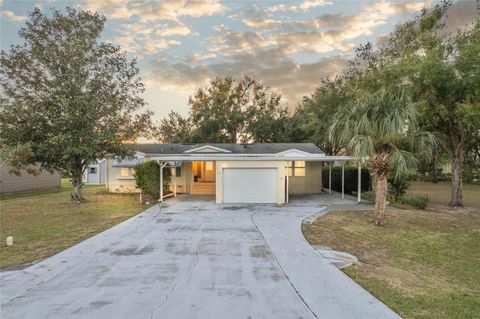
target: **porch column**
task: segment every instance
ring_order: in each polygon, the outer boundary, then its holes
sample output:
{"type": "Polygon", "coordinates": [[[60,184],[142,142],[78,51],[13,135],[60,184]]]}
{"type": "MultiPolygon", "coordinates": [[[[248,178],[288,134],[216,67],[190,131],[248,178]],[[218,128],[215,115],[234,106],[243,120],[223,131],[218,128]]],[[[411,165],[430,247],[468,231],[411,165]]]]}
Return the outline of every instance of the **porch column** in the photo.
{"type": "Polygon", "coordinates": [[[160,181],[159,190],[160,196],[159,201],[162,202],[163,202],[163,166],[162,162],[158,161],[158,162],[160,169],[160,181]]]}
{"type": "Polygon", "coordinates": [[[178,162],[175,162],[175,167],[174,165],[175,172],[174,187],[174,197],[178,196],[177,195],[177,174],[176,176],[178,162]]]}
{"type": "Polygon", "coordinates": [[[344,197],[344,166],[345,162],[342,162],[342,200],[344,197]]]}
{"type": "Polygon", "coordinates": [[[288,166],[285,168],[286,184],[286,203],[290,202],[289,201],[289,181],[288,166]]]}
{"type": "Polygon", "coordinates": [[[357,194],[357,203],[360,203],[361,201],[361,162],[359,161],[357,161],[358,171],[358,177],[357,194]]]}
{"type": "Polygon", "coordinates": [[[332,190],[332,162],[329,162],[329,193],[331,196],[332,190]]]}

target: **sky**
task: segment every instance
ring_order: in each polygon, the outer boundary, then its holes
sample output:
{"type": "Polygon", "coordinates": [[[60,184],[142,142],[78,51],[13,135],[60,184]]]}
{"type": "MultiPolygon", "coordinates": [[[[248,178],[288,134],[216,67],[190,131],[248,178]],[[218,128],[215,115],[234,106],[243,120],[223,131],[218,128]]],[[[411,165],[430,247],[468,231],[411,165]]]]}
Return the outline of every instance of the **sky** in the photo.
{"type": "MultiPolygon", "coordinates": [[[[54,0],[0,0],[0,48],[7,51],[10,45],[21,43],[17,33],[35,6],[39,6],[42,10],[61,9],[67,6],[76,6],[105,14],[107,21],[102,40],[117,44],[131,56],[137,58],[141,76],[146,86],[144,97],[150,109],[154,111],[156,122],[173,110],[185,115],[189,112],[188,99],[197,88],[207,85],[209,80],[219,77],[229,76],[240,78],[246,74],[259,80],[282,95],[282,103],[291,107],[297,106],[304,96],[310,95],[325,77],[332,77],[341,72],[348,62],[354,55],[354,48],[369,41],[377,42],[394,30],[395,25],[411,18],[425,5],[431,5],[431,1],[396,1],[392,0],[370,1],[301,0],[297,1],[253,1],[121,0],[82,0],[76,1],[54,0]]],[[[476,15],[476,0],[456,1],[449,17],[453,24],[462,24],[476,15]]]]}

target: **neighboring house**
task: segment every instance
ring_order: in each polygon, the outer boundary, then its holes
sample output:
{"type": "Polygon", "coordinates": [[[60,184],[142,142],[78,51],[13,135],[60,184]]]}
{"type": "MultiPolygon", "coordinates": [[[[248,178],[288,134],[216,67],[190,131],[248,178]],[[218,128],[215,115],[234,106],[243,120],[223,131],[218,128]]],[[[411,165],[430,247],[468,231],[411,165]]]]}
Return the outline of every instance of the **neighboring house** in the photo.
{"type": "Polygon", "coordinates": [[[288,202],[288,196],[296,194],[310,194],[322,192],[322,167],[325,162],[344,161],[353,160],[353,158],[344,156],[328,156],[314,144],[306,143],[230,144],[212,144],[136,144],[136,157],[132,160],[108,160],[107,188],[114,192],[139,192],[135,185],[134,175],[134,166],[142,161],[153,160],[164,166],[172,166],[172,189],[175,193],[196,194],[208,194],[215,195],[216,203],[273,203],[282,204],[288,202]]]}
{"type": "Polygon", "coordinates": [[[9,174],[10,168],[7,163],[3,165],[0,165],[0,194],[10,193],[33,190],[53,188],[60,187],[61,183],[61,176],[57,173],[51,174],[45,171],[40,174],[36,176],[29,174],[25,171],[21,171],[21,175],[9,174]]]}
{"type": "Polygon", "coordinates": [[[83,183],[89,185],[102,185],[106,183],[107,165],[107,160],[98,160],[97,162],[89,165],[87,167],[85,170],[83,177],[83,183]]]}

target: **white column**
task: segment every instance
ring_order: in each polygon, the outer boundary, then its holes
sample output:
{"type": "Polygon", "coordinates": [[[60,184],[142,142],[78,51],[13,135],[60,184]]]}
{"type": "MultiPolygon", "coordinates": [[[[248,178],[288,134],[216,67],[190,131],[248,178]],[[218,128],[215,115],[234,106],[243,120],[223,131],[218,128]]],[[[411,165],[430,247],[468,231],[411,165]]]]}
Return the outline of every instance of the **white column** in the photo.
{"type": "Polygon", "coordinates": [[[175,166],[174,168],[175,172],[174,187],[174,197],[178,196],[177,195],[177,177],[176,173],[177,171],[177,167],[178,163],[176,162],[175,161],[175,166]]]}
{"type": "Polygon", "coordinates": [[[290,202],[289,201],[289,182],[288,165],[285,170],[286,182],[286,203],[290,202]]]}
{"type": "Polygon", "coordinates": [[[329,162],[329,194],[333,193],[332,192],[332,162],[329,162]]]}
{"type": "Polygon", "coordinates": [[[357,195],[357,203],[360,203],[361,201],[361,162],[359,161],[357,161],[358,169],[358,178],[357,195]]]}
{"type": "Polygon", "coordinates": [[[342,200],[344,197],[344,166],[345,162],[342,162],[342,200]]]}
{"type": "Polygon", "coordinates": [[[160,168],[160,190],[159,188],[160,193],[160,197],[159,201],[162,202],[163,202],[163,166],[162,162],[159,161],[158,163],[160,168]]]}

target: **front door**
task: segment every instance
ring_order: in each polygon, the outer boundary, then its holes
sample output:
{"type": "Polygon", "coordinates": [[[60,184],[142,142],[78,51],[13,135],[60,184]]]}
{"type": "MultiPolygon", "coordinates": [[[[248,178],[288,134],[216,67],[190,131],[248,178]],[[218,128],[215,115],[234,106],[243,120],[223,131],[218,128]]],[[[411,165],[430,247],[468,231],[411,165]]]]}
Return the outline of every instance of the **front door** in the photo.
{"type": "Polygon", "coordinates": [[[216,170],[216,165],[214,161],[208,161],[204,162],[193,162],[192,165],[192,170],[194,178],[194,182],[215,182],[216,176],[215,172],[216,170]]]}

